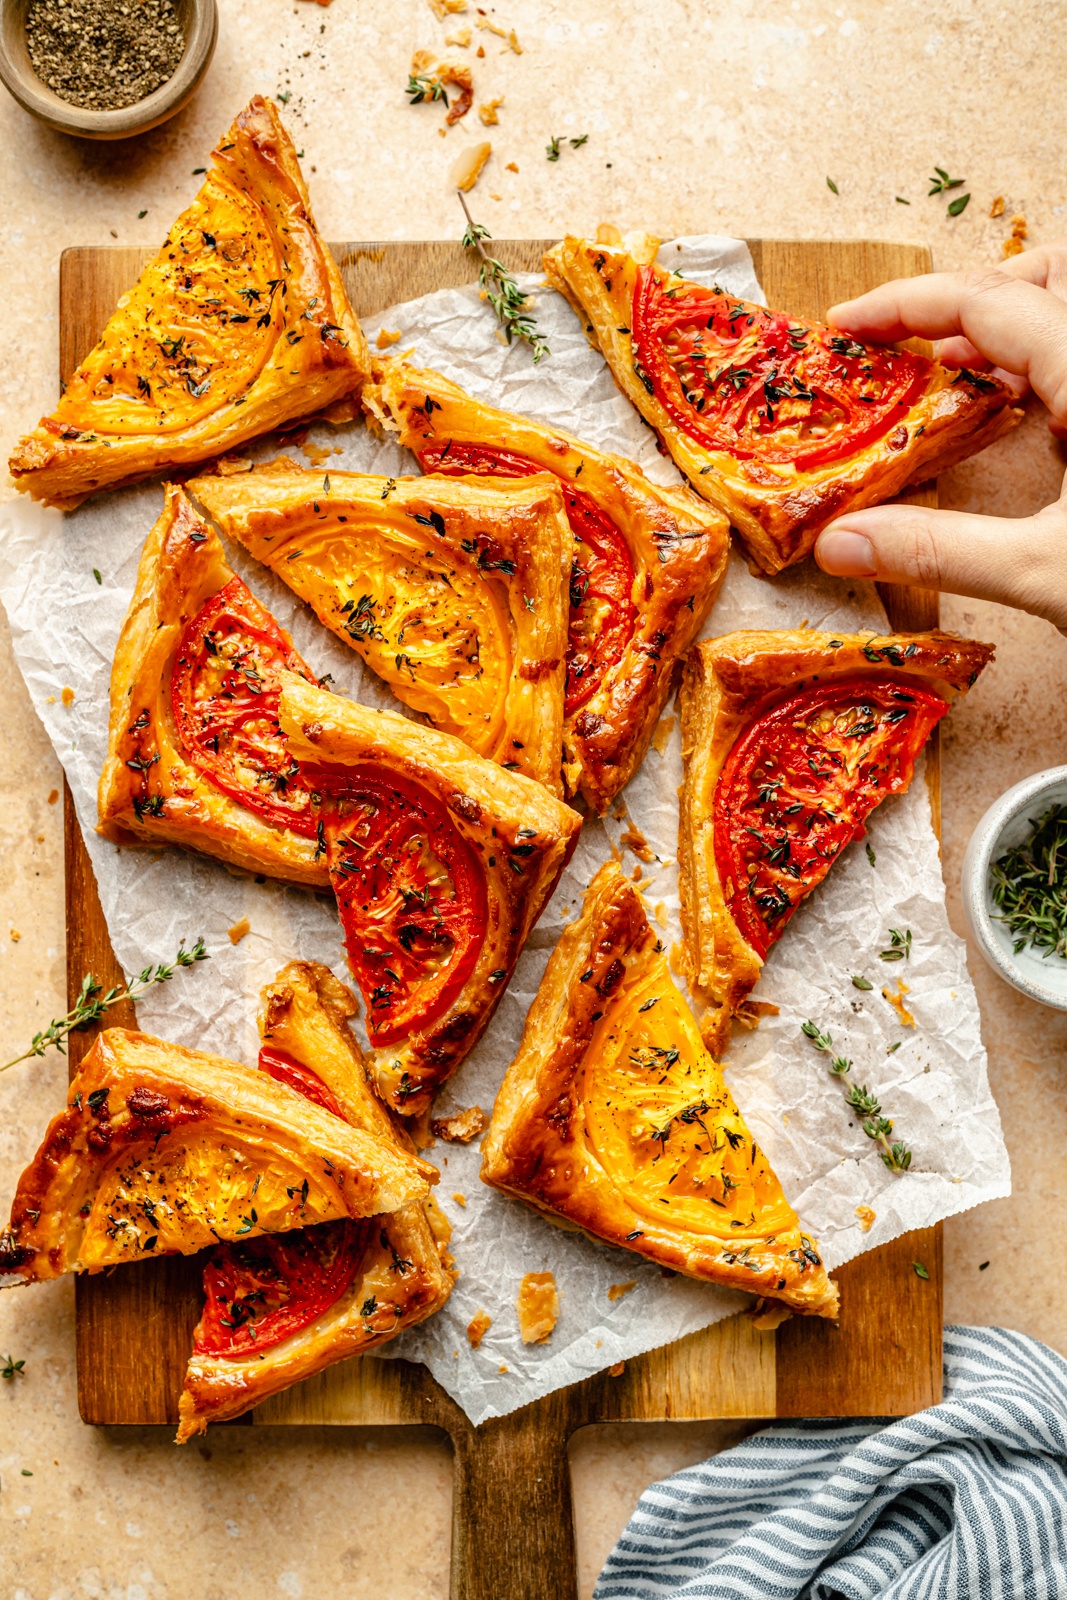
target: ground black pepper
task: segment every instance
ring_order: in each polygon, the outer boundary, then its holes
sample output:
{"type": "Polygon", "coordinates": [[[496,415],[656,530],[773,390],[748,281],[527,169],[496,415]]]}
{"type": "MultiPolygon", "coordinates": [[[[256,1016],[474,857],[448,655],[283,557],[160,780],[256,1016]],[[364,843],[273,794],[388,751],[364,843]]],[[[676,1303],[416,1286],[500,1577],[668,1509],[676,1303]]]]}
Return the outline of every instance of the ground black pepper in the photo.
{"type": "Polygon", "coordinates": [[[185,40],[173,0],[40,0],[31,0],[26,22],[27,47],[35,72],[60,98],[72,104],[94,110],[120,109],[140,101],[173,76],[184,52],[185,40]]]}

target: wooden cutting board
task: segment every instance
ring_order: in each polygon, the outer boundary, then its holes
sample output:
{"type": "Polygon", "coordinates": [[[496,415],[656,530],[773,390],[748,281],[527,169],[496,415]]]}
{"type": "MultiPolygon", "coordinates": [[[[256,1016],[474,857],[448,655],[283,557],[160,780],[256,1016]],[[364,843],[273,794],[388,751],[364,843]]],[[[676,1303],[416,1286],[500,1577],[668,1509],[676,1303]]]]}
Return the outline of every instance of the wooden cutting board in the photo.
{"type": "MultiPolygon", "coordinates": [[[[586,1424],[603,1421],[844,1415],[904,1415],[937,1402],[941,1397],[942,1251],[940,1226],[912,1233],[841,1269],[841,1323],[792,1319],[773,1334],[760,1334],[743,1314],[628,1363],[618,1377],[605,1372],[476,1429],[423,1368],[403,1361],[353,1360],[334,1367],[259,1407],[251,1421],[276,1424],[433,1424],[448,1431],[455,1447],[451,1600],[577,1600],[567,1445],[568,1436],[586,1424]],[[912,1270],[915,1259],[927,1266],[927,1282],[912,1270]]],[[[174,1425],[183,1372],[200,1303],[199,1259],[163,1258],[76,1282],[79,1407],[86,1423],[174,1425]]],[[[769,302],[797,316],[822,316],[828,305],[891,278],[930,270],[925,247],[861,241],[832,243],[756,240],[749,245],[769,302]]],[[[476,276],[470,259],[456,243],[377,243],[332,246],[356,310],[363,317],[436,289],[461,285],[476,276]]],[[[66,250],[60,267],[61,378],[65,382],[98,335],[120,295],[135,281],[148,253],[132,248],[66,250]]],[[[91,869],[68,793],[66,797],[67,986],[72,1004],[86,971],[108,985],[122,978],[111,948],[91,869]]],[[[937,626],[937,595],[889,588],[883,595],[892,625],[906,630],[937,626]]],[[[539,270],[543,241],[496,241],[493,248],[512,270],[539,270]]],[[[936,743],[927,762],[935,816],[939,817],[939,769],[936,743]]],[[[93,1040],[89,1032],[71,1037],[72,1074],[93,1040]]],[[[111,1012],[111,1024],[134,1026],[130,1004],[111,1012]]],[[[917,495],[931,504],[932,488],[917,495]]]]}

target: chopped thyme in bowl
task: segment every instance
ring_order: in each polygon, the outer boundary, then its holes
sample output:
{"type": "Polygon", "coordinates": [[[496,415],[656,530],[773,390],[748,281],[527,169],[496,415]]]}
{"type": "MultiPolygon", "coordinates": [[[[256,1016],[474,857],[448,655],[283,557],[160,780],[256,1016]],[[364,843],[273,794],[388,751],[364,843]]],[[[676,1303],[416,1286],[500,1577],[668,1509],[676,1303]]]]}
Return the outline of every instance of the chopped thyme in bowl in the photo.
{"type": "Polygon", "coordinates": [[[1030,947],[1045,957],[1067,958],[1067,804],[1056,804],[1034,822],[1028,839],[1001,855],[990,867],[990,893],[998,910],[993,919],[1004,923],[1012,937],[1015,955],[1030,947]]]}

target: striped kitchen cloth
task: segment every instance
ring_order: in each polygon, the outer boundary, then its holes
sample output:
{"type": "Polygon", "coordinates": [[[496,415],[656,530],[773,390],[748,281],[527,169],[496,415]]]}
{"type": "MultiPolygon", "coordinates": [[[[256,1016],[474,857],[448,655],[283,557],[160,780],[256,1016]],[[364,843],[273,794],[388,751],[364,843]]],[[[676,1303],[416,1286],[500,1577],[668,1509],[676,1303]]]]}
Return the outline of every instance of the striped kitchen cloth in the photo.
{"type": "Polygon", "coordinates": [[[776,1425],[706,1462],[651,1486],[644,1494],[595,1586],[596,1600],[875,1600],[1067,1600],[1067,1361],[1030,1337],[1003,1329],[948,1327],[944,1343],[944,1400],[929,1410],[900,1420],[808,1421],[776,1425]]]}

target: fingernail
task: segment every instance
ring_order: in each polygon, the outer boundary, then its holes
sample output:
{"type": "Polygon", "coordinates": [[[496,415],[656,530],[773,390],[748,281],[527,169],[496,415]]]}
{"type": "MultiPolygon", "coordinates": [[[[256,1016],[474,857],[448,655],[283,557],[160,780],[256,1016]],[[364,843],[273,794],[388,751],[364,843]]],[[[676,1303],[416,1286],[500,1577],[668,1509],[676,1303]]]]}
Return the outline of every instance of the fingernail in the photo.
{"type": "Polygon", "coordinates": [[[815,554],[818,565],[827,573],[844,577],[876,577],[877,569],[873,547],[868,539],[863,535],[845,528],[831,528],[820,534],[815,547],[815,554]]]}

